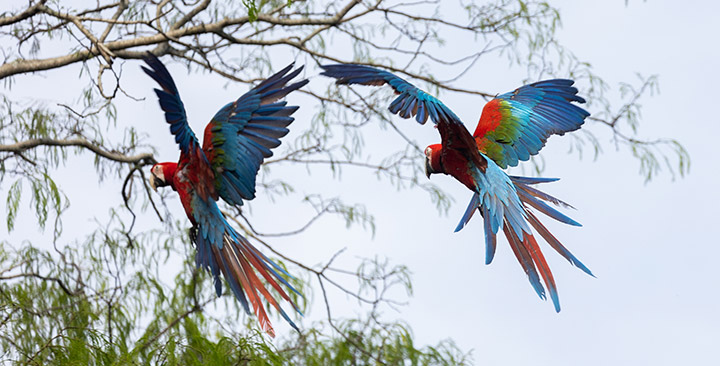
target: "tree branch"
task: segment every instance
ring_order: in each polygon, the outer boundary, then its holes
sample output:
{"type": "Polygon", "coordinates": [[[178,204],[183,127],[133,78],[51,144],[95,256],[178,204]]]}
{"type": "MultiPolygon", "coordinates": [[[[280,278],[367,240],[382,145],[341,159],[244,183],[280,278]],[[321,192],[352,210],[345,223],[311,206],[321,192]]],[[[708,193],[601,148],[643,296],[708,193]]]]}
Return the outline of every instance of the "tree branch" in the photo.
{"type": "Polygon", "coordinates": [[[128,163],[144,165],[156,164],[153,154],[147,153],[138,154],[133,156],[128,156],[120,153],[108,151],[93,143],[83,138],[64,139],[38,138],[7,145],[0,145],[0,152],[22,153],[27,150],[42,146],[65,147],[70,146],[83,147],[106,159],[122,163],[128,163]]]}
{"type": "Polygon", "coordinates": [[[61,279],[54,277],[49,277],[43,276],[37,273],[21,273],[7,276],[0,276],[0,280],[8,280],[18,278],[34,277],[46,281],[51,281],[56,282],[67,295],[72,296],[76,295],[76,292],[70,291],[68,287],[64,283],[61,279]]]}
{"type": "MultiPolygon", "coordinates": [[[[120,51],[142,46],[157,44],[187,36],[221,32],[226,27],[244,24],[250,21],[248,16],[234,18],[225,18],[215,23],[205,24],[179,29],[172,29],[163,33],[156,29],[159,33],[154,35],[121,40],[105,43],[104,47],[98,48],[97,43],[89,49],[78,51],[68,55],[51,58],[30,60],[18,59],[0,66],[0,79],[22,73],[48,70],[91,59],[104,52],[120,51]]],[[[351,0],[343,9],[331,17],[314,19],[310,18],[290,19],[277,17],[266,14],[259,14],[257,20],[276,25],[289,26],[312,25],[336,25],[360,0],[351,0]]],[[[54,11],[46,7],[41,7],[49,14],[72,22],[72,17],[54,11]]],[[[133,58],[138,58],[142,55],[140,51],[136,54],[115,54],[120,57],[133,58]]],[[[144,24],[154,28],[149,21],[144,24]]]]}
{"type": "Polygon", "coordinates": [[[47,0],[40,0],[35,4],[25,10],[19,14],[12,16],[0,18],[0,27],[20,22],[33,16],[40,12],[40,8],[43,7],[47,0]]]}

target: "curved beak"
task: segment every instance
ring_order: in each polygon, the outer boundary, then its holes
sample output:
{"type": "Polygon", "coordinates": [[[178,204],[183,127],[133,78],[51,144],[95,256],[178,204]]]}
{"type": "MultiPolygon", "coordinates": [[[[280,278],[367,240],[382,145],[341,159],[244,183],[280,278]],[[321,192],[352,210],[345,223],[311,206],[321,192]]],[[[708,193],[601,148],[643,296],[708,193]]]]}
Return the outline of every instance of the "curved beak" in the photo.
{"type": "Polygon", "coordinates": [[[158,178],[153,174],[151,172],[151,176],[148,178],[151,188],[156,192],[157,192],[158,182],[157,183],[158,178]]]}
{"type": "Polygon", "coordinates": [[[430,164],[430,161],[427,157],[425,160],[425,173],[428,179],[429,179],[431,174],[434,172],[430,164]]]}

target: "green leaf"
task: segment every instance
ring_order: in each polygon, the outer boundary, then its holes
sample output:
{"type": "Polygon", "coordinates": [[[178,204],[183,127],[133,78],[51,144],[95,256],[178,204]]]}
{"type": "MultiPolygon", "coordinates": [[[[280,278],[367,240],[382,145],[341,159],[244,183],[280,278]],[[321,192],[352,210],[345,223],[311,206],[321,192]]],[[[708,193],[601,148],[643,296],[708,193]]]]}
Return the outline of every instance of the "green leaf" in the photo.
{"type": "Polygon", "coordinates": [[[9,232],[13,230],[18,211],[21,198],[22,188],[22,183],[20,179],[17,179],[11,186],[8,192],[7,201],[7,208],[8,212],[7,221],[7,228],[9,232]]]}

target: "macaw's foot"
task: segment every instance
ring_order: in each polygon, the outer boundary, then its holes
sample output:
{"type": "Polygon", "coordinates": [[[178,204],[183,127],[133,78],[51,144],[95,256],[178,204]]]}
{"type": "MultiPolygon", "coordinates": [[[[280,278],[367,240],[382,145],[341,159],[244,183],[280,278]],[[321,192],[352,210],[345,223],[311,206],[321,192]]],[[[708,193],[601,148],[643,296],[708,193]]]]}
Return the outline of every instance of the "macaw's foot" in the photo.
{"type": "Polygon", "coordinates": [[[196,245],[197,236],[198,232],[198,228],[196,226],[192,226],[194,227],[189,228],[188,233],[191,240],[192,244],[196,245]]]}

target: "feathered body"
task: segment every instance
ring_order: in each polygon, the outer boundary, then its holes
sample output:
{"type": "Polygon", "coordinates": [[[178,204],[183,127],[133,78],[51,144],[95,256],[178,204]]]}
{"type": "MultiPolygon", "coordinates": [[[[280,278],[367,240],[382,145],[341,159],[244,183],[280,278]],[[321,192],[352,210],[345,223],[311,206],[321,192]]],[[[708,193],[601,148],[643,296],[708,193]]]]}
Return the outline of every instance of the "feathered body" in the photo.
{"type": "Polygon", "coordinates": [[[485,105],[475,132],[471,135],[459,118],[439,100],[392,73],[363,65],[340,64],[322,66],[324,75],[335,78],[337,84],[390,85],[398,95],[388,109],[403,118],[414,117],[422,125],[429,118],[435,123],[441,136],[441,143],[428,146],[425,151],[427,175],[438,173],[451,175],[473,192],[473,198],[455,231],[461,230],[477,210],[483,215],[486,246],[486,264],[492,263],[496,247],[496,237],[501,228],[518,260],[538,295],[544,299],[545,291],[540,277],[548,289],[556,311],[561,311],[554,279],[534,236],[531,225],[557,252],[591,276],[591,271],[572,255],[540,222],[532,211],[531,207],[561,222],[577,226],[581,225],[544,202],[570,207],[565,203],[536,189],[532,185],[558,180],[552,179],[508,176],[503,169],[528,159],[540,151],[550,135],[559,135],[579,129],[590,114],[572,102],[585,103],[584,99],[578,96],[572,80],[560,79],[547,80],[523,86],[511,92],[497,96],[485,105]]]}
{"type": "Polygon", "coordinates": [[[288,133],[287,127],[293,120],[291,116],[298,108],[279,100],[308,82],[304,80],[287,85],[303,68],[291,72],[293,64],[269,78],[239,98],[220,109],[205,128],[202,147],[188,124],[185,110],[174,81],[165,67],[155,56],[149,54],[143,59],[150,68],[141,68],[160,85],[160,89],[155,89],[160,105],[181,152],[178,162],[159,163],[152,167],[150,180],[153,187],[170,186],[177,192],[187,215],[193,226],[191,237],[197,248],[196,264],[212,273],[217,296],[222,294],[221,272],[235,296],[249,314],[251,304],[263,330],[274,336],[274,332],[262,302],[262,297],[274,307],[293,327],[298,329],[265,286],[265,282],[298,311],[297,307],[284,289],[300,294],[287,281],[288,273],[256,249],[226,221],[215,201],[221,198],[232,205],[242,205],[243,200],[254,199],[256,174],[263,159],[272,155],[271,149],[280,145],[279,139],[288,133]]]}

